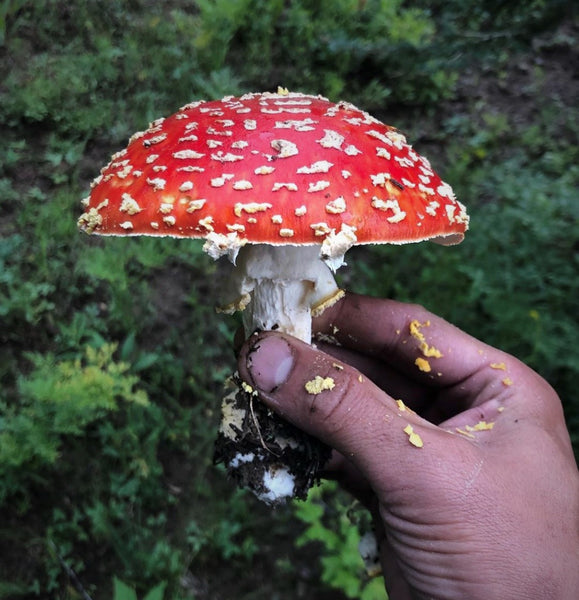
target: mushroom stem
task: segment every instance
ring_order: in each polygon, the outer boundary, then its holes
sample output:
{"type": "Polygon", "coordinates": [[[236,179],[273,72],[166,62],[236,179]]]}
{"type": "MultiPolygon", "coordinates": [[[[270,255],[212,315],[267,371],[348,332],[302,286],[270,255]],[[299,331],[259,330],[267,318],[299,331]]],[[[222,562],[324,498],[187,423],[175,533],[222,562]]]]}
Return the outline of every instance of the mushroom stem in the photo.
{"type": "Polygon", "coordinates": [[[337,285],[330,269],[320,257],[319,246],[276,246],[265,244],[244,246],[239,252],[234,270],[230,280],[236,299],[223,309],[227,312],[237,309],[243,309],[243,320],[246,338],[257,330],[279,330],[290,334],[310,344],[312,311],[319,312],[337,301],[343,294],[337,285]]]}

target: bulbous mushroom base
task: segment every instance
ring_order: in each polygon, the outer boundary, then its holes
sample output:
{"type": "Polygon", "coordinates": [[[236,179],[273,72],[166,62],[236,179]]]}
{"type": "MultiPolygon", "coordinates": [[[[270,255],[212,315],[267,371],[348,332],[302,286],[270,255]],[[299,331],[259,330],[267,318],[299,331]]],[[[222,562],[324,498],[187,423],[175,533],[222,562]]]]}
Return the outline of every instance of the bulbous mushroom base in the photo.
{"type": "Polygon", "coordinates": [[[319,481],[319,472],[330,458],[331,449],[280,418],[259,401],[251,388],[234,376],[226,383],[226,394],[222,402],[222,419],[219,433],[215,444],[214,463],[224,463],[228,474],[240,487],[247,488],[262,501],[272,506],[280,505],[293,498],[305,499],[310,488],[319,481]]]}

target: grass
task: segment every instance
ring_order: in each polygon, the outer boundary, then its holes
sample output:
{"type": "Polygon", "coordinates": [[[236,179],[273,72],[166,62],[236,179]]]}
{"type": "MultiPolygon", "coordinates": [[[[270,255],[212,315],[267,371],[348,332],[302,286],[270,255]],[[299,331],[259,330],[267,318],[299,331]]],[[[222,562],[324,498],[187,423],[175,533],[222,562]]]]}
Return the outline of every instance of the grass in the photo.
{"type": "Polygon", "coordinates": [[[231,486],[211,461],[222,380],[233,367],[232,340],[237,321],[213,314],[221,273],[196,244],[177,240],[87,238],[78,234],[75,223],[92,177],[133,131],[193,99],[282,86],[348,99],[401,127],[454,187],[472,215],[472,228],[463,245],[451,249],[427,245],[353,250],[341,279],[353,290],[421,302],[472,333],[521,357],[550,380],[562,397],[576,450],[579,446],[579,403],[574,390],[579,367],[575,299],[578,295],[577,122],[570,79],[558,69],[569,61],[576,24],[563,3],[515,2],[488,13],[470,3],[341,1],[329,3],[234,0],[153,3],[146,0],[24,3],[11,0],[0,6],[0,318],[0,555],[0,598],[160,598],[296,598],[345,598],[356,590],[355,537],[329,499],[319,511],[319,496],[299,508],[271,512],[231,486]]]}

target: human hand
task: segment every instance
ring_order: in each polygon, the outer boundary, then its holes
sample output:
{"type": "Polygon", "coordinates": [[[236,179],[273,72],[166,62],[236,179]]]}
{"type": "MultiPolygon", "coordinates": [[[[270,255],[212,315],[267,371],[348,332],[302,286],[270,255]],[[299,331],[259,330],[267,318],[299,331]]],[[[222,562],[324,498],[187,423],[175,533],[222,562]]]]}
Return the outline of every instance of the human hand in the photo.
{"type": "Polygon", "coordinates": [[[332,466],[335,475],[373,511],[379,534],[381,559],[390,600],[404,600],[408,598],[505,599],[517,598],[576,599],[579,588],[579,477],[559,399],[553,389],[536,373],[511,356],[480,342],[418,306],[348,294],[313,323],[319,341],[317,349],[286,335],[267,331],[251,337],[240,351],[239,374],[258,391],[262,400],[285,418],[338,451],[332,466]]]}

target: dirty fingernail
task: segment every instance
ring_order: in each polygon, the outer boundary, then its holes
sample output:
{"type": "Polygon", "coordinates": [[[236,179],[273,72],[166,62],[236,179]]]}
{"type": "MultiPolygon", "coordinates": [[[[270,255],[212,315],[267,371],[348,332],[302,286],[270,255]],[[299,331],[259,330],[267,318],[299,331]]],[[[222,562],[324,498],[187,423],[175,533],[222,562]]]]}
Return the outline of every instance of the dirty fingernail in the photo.
{"type": "Polygon", "coordinates": [[[292,369],[294,362],[292,351],[288,343],[282,338],[274,336],[268,336],[257,340],[247,355],[247,368],[256,387],[265,392],[273,392],[275,389],[286,381],[292,369]]]}

